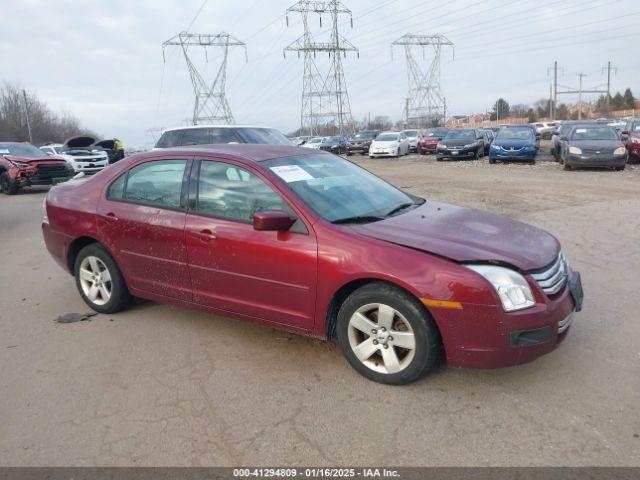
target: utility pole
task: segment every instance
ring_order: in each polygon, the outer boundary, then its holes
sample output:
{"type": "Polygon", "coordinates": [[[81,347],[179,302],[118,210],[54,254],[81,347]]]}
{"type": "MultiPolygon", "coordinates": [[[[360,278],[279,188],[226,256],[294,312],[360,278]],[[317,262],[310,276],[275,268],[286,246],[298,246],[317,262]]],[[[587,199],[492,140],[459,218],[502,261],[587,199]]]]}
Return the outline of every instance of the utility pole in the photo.
{"type": "Polygon", "coordinates": [[[434,118],[438,118],[443,110],[444,100],[441,87],[441,76],[440,63],[442,46],[455,46],[451,41],[441,34],[423,35],[406,34],[391,43],[391,53],[393,57],[393,46],[404,46],[406,60],[408,68],[408,82],[409,86],[408,99],[406,106],[406,112],[407,124],[417,128],[427,126],[434,118]],[[425,47],[433,47],[433,56],[428,71],[423,73],[412,52],[413,47],[421,47],[423,60],[425,59],[425,47]]]}
{"type": "Polygon", "coordinates": [[[447,108],[446,101],[446,97],[443,97],[443,122],[442,126],[446,126],[447,111],[446,108],[447,108]]]}
{"type": "Polygon", "coordinates": [[[23,93],[25,112],[27,127],[28,131],[29,143],[33,143],[32,133],[30,121],[30,114],[27,97],[26,90],[23,89],[23,93]]]}
{"type": "Polygon", "coordinates": [[[499,122],[499,100],[500,99],[496,100],[496,122],[499,122]]]}
{"type": "Polygon", "coordinates": [[[286,51],[295,51],[298,55],[302,52],[304,59],[303,86],[301,116],[301,130],[306,131],[311,135],[319,135],[321,129],[332,126],[342,135],[348,129],[352,134],[354,124],[351,120],[351,111],[342,64],[342,59],[349,51],[358,53],[358,49],[339,34],[338,23],[339,15],[348,15],[351,19],[351,11],[338,0],[300,0],[286,11],[287,26],[289,13],[296,12],[301,14],[304,28],[304,34],[283,50],[286,57],[286,51]],[[322,28],[322,14],[329,14],[331,19],[331,30],[328,42],[316,41],[312,36],[309,21],[309,14],[319,14],[320,25],[322,28]],[[316,53],[327,52],[331,61],[328,69],[323,74],[315,61],[316,53]]]}
{"type": "Polygon", "coordinates": [[[614,70],[617,74],[617,67],[611,65],[611,61],[608,61],[607,67],[603,67],[603,73],[606,68],[607,74],[607,110],[611,109],[610,108],[611,92],[610,88],[611,82],[611,71],[614,70]]]}
{"type": "Polygon", "coordinates": [[[552,103],[550,107],[550,115],[552,120],[556,120],[557,110],[557,104],[558,72],[558,62],[554,61],[553,67],[547,68],[547,76],[549,75],[549,71],[553,69],[553,92],[552,103]]]}
{"type": "Polygon", "coordinates": [[[580,73],[578,74],[577,74],[579,78],[579,82],[578,101],[578,119],[579,121],[582,117],[582,80],[585,75],[586,77],[586,74],[580,73]]]}
{"type": "Polygon", "coordinates": [[[193,34],[183,31],[162,44],[164,59],[164,49],[168,46],[177,46],[181,48],[187,64],[195,95],[195,99],[192,120],[193,125],[204,123],[218,123],[231,124],[236,123],[226,98],[226,72],[229,47],[242,47],[245,51],[245,60],[247,60],[246,44],[226,32],[215,34],[193,34]],[[216,76],[212,84],[208,84],[197,68],[189,54],[189,47],[198,47],[204,50],[205,57],[208,61],[207,48],[218,48],[222,50],[223,57],[216,76]]]}

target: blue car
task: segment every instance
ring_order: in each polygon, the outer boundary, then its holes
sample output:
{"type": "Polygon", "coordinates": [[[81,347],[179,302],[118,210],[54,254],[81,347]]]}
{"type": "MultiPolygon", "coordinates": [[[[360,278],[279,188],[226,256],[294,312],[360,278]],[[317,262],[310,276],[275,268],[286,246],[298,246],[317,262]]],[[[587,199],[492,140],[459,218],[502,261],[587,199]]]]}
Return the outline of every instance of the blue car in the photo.
{"type": "Polygon", "coordinates": [[[519,161],[534,164],[538,149],[538,145],[535,133],[531,128],[521,127],[510,127],[500,129],[490,147],[489,154],[489,160],[492,164],[498,161],[519,161]]]}

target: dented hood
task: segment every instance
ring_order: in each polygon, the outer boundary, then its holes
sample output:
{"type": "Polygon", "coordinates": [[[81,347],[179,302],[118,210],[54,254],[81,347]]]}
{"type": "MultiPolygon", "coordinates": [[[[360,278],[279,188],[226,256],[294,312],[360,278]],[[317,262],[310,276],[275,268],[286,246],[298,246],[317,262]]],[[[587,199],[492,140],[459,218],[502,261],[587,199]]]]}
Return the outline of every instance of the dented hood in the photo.
{"type": "Polygon", "coordinates": [[[530,270],[543,267],[553,262],[559,253],[560,249],[559,242],[550,234],[541,229],[504,217],[485,212],[443,203],[429,201],[419,207],[405,213],[377,222],[349,227],[359,234],[441,256],[460,262],[497,262],[511,265],[523,270],[530,270]]]}

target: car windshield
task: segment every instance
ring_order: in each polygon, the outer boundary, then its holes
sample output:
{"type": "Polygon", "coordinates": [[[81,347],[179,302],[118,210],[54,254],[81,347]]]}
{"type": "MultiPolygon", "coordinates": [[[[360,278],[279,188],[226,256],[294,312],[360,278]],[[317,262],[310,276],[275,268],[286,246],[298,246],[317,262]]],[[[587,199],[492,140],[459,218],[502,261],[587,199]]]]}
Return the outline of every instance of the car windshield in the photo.
{"type": "Polygon", "coordinates": [[[610,127],[577,127],[573,132],[571,138],[573,140],[617,140],[618,136],[614,129],[610,127]]]}
{"type": "Polygon", "coordinates": [[[373,139],[377,136],[375,132],[363,132],[356,134],[353,138],[353,139],[358,140],[368,140],[373,139]]]}
{"type": "Polygon", "coordinates": [[[428,131],[426,136],[431,137],[442,137],[446,135],[448,131],[449,130],[431,130],[433,131],[428,131]]]}
{"type": "Polygon", "coordinates": [[[380,134],[376,139],[376,141],[397,141],[400,135],[396,134],[380,134]]]}
{"type": "Polygon", "coordinates": [[[417,137],[418,135],[418,131],[416,130],[405,130],[404,133],[409,137],[417,137]]]}
{"type": "Polygon", "coordinates": [[[520,129],[510,128],[508,129],[503,129],[499,131],[496,137],[496,140],[533,140],[534,136],[531,129],[520,129]]]}
{"type": "Polygon", "coordinates": [[[447,133],[445,139],[475,139],[475,132],[472,130],[452,130],[447,133]]]}
{"type": "Polygon", "coordinates": [[[324,219],[331,222],[342,223],[376,221],[401,208],[408,208],[413,205],[423,203],[424,199],[417,199],[408,195],[362,168],[338,157],[326,155],[305,155],[287,157],[265,161],[260,163],[282,179],[293,192],[301,198],[303,202],[324,219]]]}
{"type": "Polygon", "coordinates": [[[0,143],[0,155],[9,155],[27,158],[46,158],[47,154],[32,145],[26,144],[4,144],[0,143]]]}
{"type": "Polygon", "coordinates": [[[334,136],[332,137],[328,137],[323,140],[323,143],[339,143],[341,140],[342,142],[342,137],[338,136],[334,136]]]}

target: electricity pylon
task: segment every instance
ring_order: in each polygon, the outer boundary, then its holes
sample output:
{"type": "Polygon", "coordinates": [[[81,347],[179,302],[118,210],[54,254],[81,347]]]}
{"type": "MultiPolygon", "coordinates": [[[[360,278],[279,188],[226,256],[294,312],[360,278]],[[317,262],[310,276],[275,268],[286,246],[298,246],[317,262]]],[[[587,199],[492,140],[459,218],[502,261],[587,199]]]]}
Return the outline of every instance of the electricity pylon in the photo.
{"type": "Polygon", "coordinates": [[[349,51],[358,53],[357,48],[338,33],[338,17],[343,14],[351,16],[351,11],[338,0],[321,1],[301,0],[286,10],[288,23],[288,14],[294,12],[301,13],[304,29],[303,35],[284,49],[284,56],[289,51],[302,52],[304,57],[303,89],[301,115],[301,132],[313,135],[322,134],[321,129],[329,127],[341,134],[348,132],[352,133],[353,125],[349,100],[343,71],[342,60],[349,51]],[[310,32],[309,17],[311,13],[320,15],[320,26],[322,26],[322,14],[330,14],[331,30],[328,41],[315,41],[310,32]],[[320,52],[327,52],[330,60],[329,68],[323,73],[316,62],[316,55],[320,52]]]}
{"type": "Polygon", "coordinates": [[[246,44],[226,32],[215,34],[194,34],[183,31],[162,44],[164,58],[164,49],[168,46],[180,46],[187,64],[195,95],[195,99],[192,122],[195,126],[202,123],[213,123],[234,124],[234,118],[225,95],[227,61],[230,47],[244,47],[246,61],[246,44]],[[215,47],[222,50],[222,60],[213,84],[209,85],[197,68],[189,54],[189,47],[200,47],[204,49],[205,57],[208,61],[207,49],[215,47]]]}
{"type": "Polygon", "coordinates": [[[409,90],[405,108],[404,116],[407,127],[412,126],[416,128],[431,126],[434,121],[444,117],[445,101],[441,89],[440,66],[441,51],[443,46],[449,46],[453,47],[453,43],[441,34],[425,35],[406,34],[391,44],[392,54],[394,46],[404,46],[408,70],[409,90]],[[426,75],[422,70],[412,51],[415,46],[421,47],[423,60],[425,60],[425,47],[432,47],[434,53],[426,75]]]}

